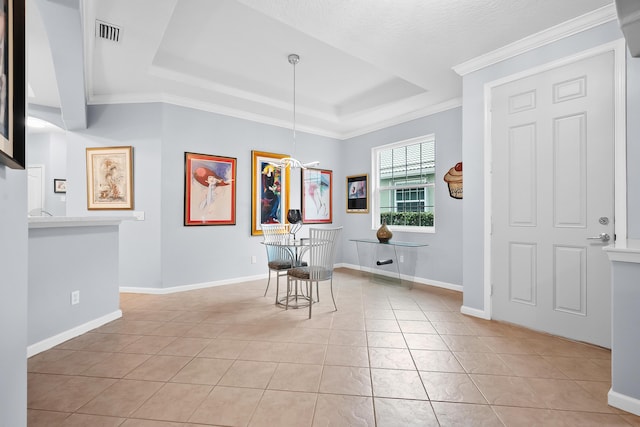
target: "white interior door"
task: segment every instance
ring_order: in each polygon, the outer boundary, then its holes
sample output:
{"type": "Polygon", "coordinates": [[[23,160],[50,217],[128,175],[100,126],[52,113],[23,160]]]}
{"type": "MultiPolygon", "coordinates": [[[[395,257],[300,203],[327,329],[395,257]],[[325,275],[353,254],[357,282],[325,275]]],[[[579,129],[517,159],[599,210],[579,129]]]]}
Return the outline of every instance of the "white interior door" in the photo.
{"type": "Polygon", "coordinates": [[[610,266],[602,247],[614,241],[614,52],[606,52],[496,87],[492,90],[491,107],[492,167],[492,317],[573,339],[610,347],[611,327],[610,266]]]}
{"type": "Polygon", "coordinates": [[[28,214],[31,215],[40,216],[44,208],[44,190],[43,186],[44,182],[44,166],[40,165],[28,166],[28,214]]]}

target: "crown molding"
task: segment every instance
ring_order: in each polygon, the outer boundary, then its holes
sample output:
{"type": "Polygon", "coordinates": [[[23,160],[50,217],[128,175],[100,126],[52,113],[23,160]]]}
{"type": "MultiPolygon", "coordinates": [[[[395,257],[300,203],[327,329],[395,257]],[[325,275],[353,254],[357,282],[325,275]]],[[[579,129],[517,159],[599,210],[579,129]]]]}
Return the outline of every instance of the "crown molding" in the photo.
{"type": "Polygon", "coordinates": [[[617,19],[617,15],[615,4],[611,4],[534,34],[483,55],[457,65],[452,68],[456,73],[462,76],[524,53],[597,26],[617,19]]]}

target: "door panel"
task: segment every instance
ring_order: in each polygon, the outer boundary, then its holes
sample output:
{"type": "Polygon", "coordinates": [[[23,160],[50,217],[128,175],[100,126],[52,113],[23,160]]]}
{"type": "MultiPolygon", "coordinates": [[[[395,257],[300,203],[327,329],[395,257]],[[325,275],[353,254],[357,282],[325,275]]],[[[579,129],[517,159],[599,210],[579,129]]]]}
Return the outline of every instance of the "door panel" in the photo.
{"type": "Polygon", "coordinates": [[[614,73],[613,52],[607,52],[492,88],[491,98],[492,178],[492,317],[565,337],[610,347],[610,266],[602,247],[611,242],[589,239],[604,233],[614,236],[614,73]],[[608,217],[611,221],[605,225],[599,223],[599,217],[608,217]]]}

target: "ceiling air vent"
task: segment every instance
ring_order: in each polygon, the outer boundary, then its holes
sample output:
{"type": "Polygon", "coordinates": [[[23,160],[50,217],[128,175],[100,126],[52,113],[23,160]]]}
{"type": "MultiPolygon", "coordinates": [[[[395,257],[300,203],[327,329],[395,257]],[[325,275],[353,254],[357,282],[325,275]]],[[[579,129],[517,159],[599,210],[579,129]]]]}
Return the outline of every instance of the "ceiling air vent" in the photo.
{"type": "Polygon", "coordinates": [[[109,40],[115,42],[119,42],[121,32],[120,28],[116,26],[102,21],[96,20],[96,37],[99,38],[109,40]]]}

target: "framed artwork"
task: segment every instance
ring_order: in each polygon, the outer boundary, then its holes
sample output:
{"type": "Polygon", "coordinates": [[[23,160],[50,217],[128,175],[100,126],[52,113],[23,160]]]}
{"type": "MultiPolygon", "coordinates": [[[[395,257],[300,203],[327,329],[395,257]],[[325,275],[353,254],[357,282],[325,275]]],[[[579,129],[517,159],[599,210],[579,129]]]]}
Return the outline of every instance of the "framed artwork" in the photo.
{"type": "Polygon", "coordinates": [[[302,203],[302,221],[307,224],[328,223],[332,223],[332,170],[306,168],[301,170],[302,193],[301,197],[302,203]]]}
{"type": "Polygon", "coordinates": [[[26,112],[25,85],[25,0],[2,0],[0,12],[0,164],[4,164],[11,168],[24,169],[25,165],[25,116],[26,112]]]}
{"type": "Polygon", "coordinates": [[[262,235],[262,229],[260,225],[270,223],[286,223],[286,214],[289,201],[289,172],[286,168],[276,166],[272,163],[289,156],[285,154],[279,154],[252,150],[252,194],[251,235],[262,235]]]}
{"type": "Polygon", "coordinates": [[[54,179],[54,193],[66,193],[66,179],[54,179]]]}
{"type": "Polygon", "coordinates": [[[347,186],[347,207],[346,211],[349,213],[369,213],[368,174],[364,174],[360,175],[347,176],[346,180],[347,186]]]}
{"type": "Polygon", "coordinates": [[[130,146],[86,148],[88,210],[118,210],[133,209],[133,173],[132,156],[133,148],[130,146]]]}
{"type": "Polygon", "coordinates": [[[218,156],[185,152],[185,177],[184,226],[203,225],[236,225],[236,158],[218,156]]]}

